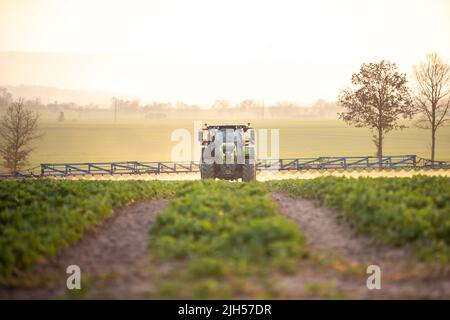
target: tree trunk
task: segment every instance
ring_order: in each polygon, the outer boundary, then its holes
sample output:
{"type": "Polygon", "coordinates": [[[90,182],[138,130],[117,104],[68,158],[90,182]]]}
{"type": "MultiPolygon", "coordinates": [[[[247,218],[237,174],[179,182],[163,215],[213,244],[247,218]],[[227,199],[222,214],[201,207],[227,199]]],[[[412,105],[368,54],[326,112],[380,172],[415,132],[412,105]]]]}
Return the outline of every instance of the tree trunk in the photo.
{"type": "Polygon", "coordinates": [[[432,141],[431,150],[431,158],[432,164],[434,164],[435,158],[435,138],[436,128],[432,128],[431,132],[432,134],[432,138],[431,136],[432,141]]]}
{"type": "Polygon", "coordinates": [[[382,169],[383,167],[383,163],[381,162],[383,153],[383,145],[382,147],[383,141],[382,131],[380,128],[378,131],[377,154],[377,155],[379,159],[379,168],[382,169]]]}
{"type": "Polygon", "coordinates": [[[431,157],[432,165],[434,165],[435,155],[435,138],[436,128],[436,104],[432,103],[432,114],[431,128],[432,138],[431,157]]]}
{"type": "Polygon", "coordinates": [[[17,171],[17,150],[16,145],[18,144],[14,145],[13,157],[12,162],[11,171],[12,171],[11,173],[15,175],[17,171]]]}
{"type": "Polygon", "coordinates": [[[17,172],[17,162],[15,158],[13,161],[12,171],[11,173],[15,175],[17,172]]]}

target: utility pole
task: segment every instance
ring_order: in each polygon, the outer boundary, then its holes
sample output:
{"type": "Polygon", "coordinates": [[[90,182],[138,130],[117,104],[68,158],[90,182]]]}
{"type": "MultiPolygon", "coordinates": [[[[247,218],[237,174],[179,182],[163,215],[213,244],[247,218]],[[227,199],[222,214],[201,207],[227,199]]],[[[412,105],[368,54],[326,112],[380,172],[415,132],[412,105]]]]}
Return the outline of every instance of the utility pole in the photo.
{"type": "Polygon", "coordinates": [[[115,98],[114,101],[114,122],[118,121],[117,120],[117,113],[118,105],[117,98],[115,98]]]}
{"type": "Polygon", "coordinates": [[[262,101],[262,119],[265,119],[265,107],[264,98],[262,101]]]}

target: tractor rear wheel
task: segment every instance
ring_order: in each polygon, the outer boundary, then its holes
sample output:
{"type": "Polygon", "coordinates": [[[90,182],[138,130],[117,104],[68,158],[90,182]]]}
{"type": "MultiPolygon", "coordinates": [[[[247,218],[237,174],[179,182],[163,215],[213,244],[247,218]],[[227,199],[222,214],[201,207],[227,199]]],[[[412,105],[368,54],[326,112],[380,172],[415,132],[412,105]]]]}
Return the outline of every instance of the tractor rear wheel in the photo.
{"type": "Polygon", "coordinates": [[[256,180],[256,168],[255,164],[243,164],[242,169],[242,180],[243,182],[247,182],[256,180]]]}
{"type": "Polygon", "coordinates": [[[214,165],[215,164],[202,164],[200,170],[201,174],[201,178],[202,180],[207,179],[213,179],[215,178],[214,165]]]}

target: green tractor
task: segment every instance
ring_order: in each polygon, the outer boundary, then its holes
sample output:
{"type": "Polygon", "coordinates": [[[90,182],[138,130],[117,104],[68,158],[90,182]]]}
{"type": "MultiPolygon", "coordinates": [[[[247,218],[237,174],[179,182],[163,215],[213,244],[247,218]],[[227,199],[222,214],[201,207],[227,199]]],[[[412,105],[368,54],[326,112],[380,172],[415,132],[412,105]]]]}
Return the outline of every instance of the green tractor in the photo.
{"type": "Polygon", "coordinates": [[[200,170],[202,179],[213,179],[217,178],[221,179],[232,180],[252,181],[256,179],[255,142],[255,130],[248,125],[205,125],[201,131],[200,129],[198,138],[201,144],[201,152],[200,170]]]}

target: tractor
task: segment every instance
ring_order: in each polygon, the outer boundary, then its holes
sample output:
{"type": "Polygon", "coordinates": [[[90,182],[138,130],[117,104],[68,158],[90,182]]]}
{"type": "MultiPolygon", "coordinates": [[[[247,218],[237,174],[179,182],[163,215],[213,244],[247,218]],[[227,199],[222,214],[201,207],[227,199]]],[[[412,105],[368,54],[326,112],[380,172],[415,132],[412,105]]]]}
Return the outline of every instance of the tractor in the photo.
{"type": "Polygon", "coordinates": [[[256,180],[255,142],[255,130],[250,127],[250,122],[246,125],[204,125],[203,129],[198,132],[198,139],[201,144],[200,173],[202,179],[214,179],[216,178],[230,180],[235,180],[242,179],[244,182],[256,180]]]}

